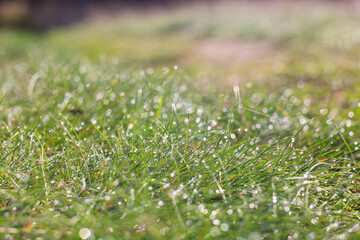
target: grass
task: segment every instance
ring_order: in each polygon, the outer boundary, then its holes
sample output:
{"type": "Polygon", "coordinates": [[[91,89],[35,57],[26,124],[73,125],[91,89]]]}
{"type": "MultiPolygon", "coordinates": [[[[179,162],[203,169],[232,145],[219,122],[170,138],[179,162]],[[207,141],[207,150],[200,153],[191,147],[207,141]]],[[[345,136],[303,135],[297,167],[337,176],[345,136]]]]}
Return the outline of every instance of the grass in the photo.
{"type": "Polygon", "coordinates": [[[5,239],[246,239],[358,239],[360,235],[359,216],[359,121],[360,107],[357,59],[360,48],[356,35],[336,34],[342,32],[351,33],[358,28],[358,15],[341,9],[314,8],[308,13],[294,11],[292,15],[275,9],[272,14],[264,14],[258,9],[252,9],[256,13],[229,18],[239,9],[222,7],[214,19],[208,9],[198,8],[198,15],[193,14],[194,9],[181,9],[168,14],[158,13],[126,18],[104,22],[92,22],[43,34],[1,29],[0,40],[0,117],[0,236],[5,239]],[[201,42],[220,38],[236,41],[268,41],[281,46],[275,52],[283,52],[284,58],[262,62],[255,59],[231,67],[225,62],[221,65],[193,54],[201,42]],[[235,77],[244,79],[234,86],[226,79],[235,77]]]}

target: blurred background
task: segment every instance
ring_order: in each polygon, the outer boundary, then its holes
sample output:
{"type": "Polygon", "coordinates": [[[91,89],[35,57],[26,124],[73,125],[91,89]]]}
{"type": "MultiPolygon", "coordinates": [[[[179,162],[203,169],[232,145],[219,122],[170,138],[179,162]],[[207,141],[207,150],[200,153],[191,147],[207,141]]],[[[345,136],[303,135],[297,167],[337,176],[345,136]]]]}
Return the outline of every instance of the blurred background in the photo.
{"type": "MultiPolygon", "coordinates": [[[[0,0],[0,13],[2,25],[19,26],[27,27],[44,30],[54,26],[66,25],[83,19],[99,12],[104,13],[106,12],[111,13],[132,9],[144,10],[148,8],[159,8],[168,7],[188,3],[200,2],[202,0],[117,0],[79,0],[75,1],[69,0],[65,0],[61,1],[57,0],[0,0]]],[[[211,0],[207,2],[212,2],[211,0]]]]}
{"type": "Polygon", "coordinates": [[[323,4],[331,4],[338,3],[352,5],[356,5],[357,0],[330,0],[324,1],[284,0],[280,1],[268,0],[226,0],[151,0],[78,0],[76,1],[70,0],[0,0],[0,24],[3,26],[9,26],[26,27],[39,30],[45,30],[55,26],[59,26],[73,23],[97,14],[115,13],[119,13],[131,10],[145,11],[151,9],[158,8],[172,8],[187,5],[194,5],[194,3],[198,3],[217,4],[226,2],[254,4],[261,5],[266,5],[270,3],[277,4],[300,4],[298,3],[316,4],[320,2],[323,4]]]}
{"type": "Polygon", "coordinates": [[[0,0],[0,62],[19,62],[29,57],[35,68],[37,63],[34,59],[40,59],[44,56],[60,56],[83,61],[96,62],[106,59],[123,69],[141,69],[150,71],[167,67],[179,66],[197,84],[202,87],[207,86],[224,87],[243,83],[250,80],[261,84],[287,87],[300,81],[335,88],[338,81],[346,81],[352,84],[357,76],[360,52],[359,1],[353,0],[325,0],[321,1],[291,0],[230,0],[226,1],[206,0],[68,0],[0,0]]]}

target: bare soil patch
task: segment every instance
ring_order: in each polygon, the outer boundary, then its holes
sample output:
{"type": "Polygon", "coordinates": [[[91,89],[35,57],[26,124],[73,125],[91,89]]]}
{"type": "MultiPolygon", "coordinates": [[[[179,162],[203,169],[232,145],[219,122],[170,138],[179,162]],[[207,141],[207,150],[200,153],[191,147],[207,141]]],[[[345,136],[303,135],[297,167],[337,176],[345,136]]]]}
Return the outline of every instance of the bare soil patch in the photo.
{"type": "Polygon", "coordinates": [[[210,40],[199,43],[195,49],[195,57],[206,62],[210,64],[217,64],[226,65],[230,67],[236,67],[243,64],[248,63],[258,63],[278,58],[283,55],[275,45],[275,44],[269,41],[240,41],[218,40],[210,40]]]}
{"type": "Polygon", "coordinates": [[[270,68],[276,63],[286,61],[288,54],[285,47],[283,48],[270,41],[246,41],[224,40],[209,40],[207,41],[199,42],[195,47],[190,61],[194,61],[204,66],[207,69],[204,77],[198,80],[202,88],[213,83],[219,86],[232,86],[244,83],[248,80],[264,82],[263,70],[270,68]],[[216,69],[216,71],[211,71],[211,69],[216,69]]]}

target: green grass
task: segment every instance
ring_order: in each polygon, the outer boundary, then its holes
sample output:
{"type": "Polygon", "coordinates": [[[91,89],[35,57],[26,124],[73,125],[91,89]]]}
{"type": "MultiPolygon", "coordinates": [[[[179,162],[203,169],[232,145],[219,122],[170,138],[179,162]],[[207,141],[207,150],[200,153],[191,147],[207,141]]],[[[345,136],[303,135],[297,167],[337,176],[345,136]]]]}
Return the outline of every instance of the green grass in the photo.
{"type": "Polygon", "coordinates": [[[199,8],[196,16],[193,9],[181,9],[170,14],[157,13],[102,22],[92,22],[43,34],[5,30],[0,31],[0,203],[0,237],[6,239],[80,239],[80,235],[89,239],[354,239],[360,238],[359,213],[359,121],[360,107],[357,59],[360,49],[356,36],[348,38],[339,32],[351,32],[359,27],[357,15],[334,9],[312,9],[311,13],[297,12],[290,14],[277,10],[268,15],[255,8],[258,14],[238,15],[235,19],[231,18],[238,9],[222,7],[215,18],[208,9],[199,8]],[[195,47],[203,41],[221,38],[236,41],[270,41],[281,46],[277,51],[285,52],[285,59],[263,62],[252,60],[230,68],[225,64],[215,67],[205,59],[198,59],[193,54],[195,47]],[[226,79],[234,74],[244,80],[234,87],[226,79]],[[339,47],[346,39],[346,46],[339,47]]]}

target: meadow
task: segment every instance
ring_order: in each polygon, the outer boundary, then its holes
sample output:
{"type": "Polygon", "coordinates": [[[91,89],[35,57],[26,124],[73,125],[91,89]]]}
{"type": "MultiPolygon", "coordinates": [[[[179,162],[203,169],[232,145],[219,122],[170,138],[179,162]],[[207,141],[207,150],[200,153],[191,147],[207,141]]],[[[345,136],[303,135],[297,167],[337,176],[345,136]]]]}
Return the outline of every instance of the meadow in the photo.
{"type": "Polygon", "coordinates": [[[360,16],[358,10],[347,6],[327,5],[276,6],[232,5],[223,4],[182,7],[166,11],[158,10],[142,13],[128,13],[115,17],[97,17],[85,22],[40,33],[23,30],[0,29],[0,239],[250,239],[360,239],[359,153],[360,75],[360,16]]]}

